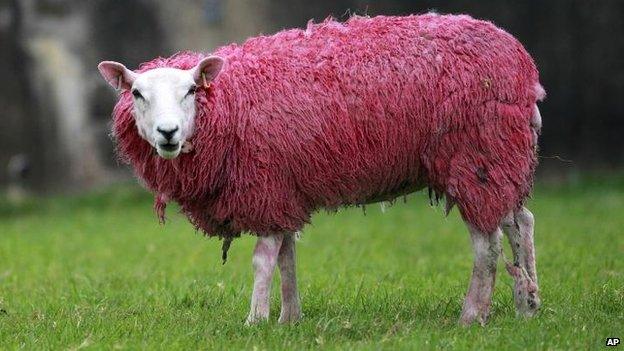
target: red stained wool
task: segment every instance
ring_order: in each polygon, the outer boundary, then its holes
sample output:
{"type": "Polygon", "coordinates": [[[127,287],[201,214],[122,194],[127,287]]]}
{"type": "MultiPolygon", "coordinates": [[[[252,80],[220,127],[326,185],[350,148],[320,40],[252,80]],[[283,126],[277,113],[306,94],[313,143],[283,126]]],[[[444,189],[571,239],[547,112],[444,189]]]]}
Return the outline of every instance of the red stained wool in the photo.
{"type": "MultiPolygon", "coordinates": [[[[210,236],[232,237],[246,231],[259,235],[299,231],[317,209],[388,200],[427,186],[457,205],[464,219],[482,232],[493,232],[505,214],[521,205],[531,189],[536,162],[535,127],[530,125],[536,111],[535,105],[544,95],[533,60],[515,38],[490,23],[465,16],[426,15],[403,17],[353,17],[343,24],[330,20],[301,29],[288,30],[219,48],[213,53],[227,62],[209,88],[199,86],[196,96],[196,130],[191,140],[195,150],[170,161],[156,156],[149,144],[139,136],[132,114],[133,101],[128,90],[122,93],[113,114],[118,153],[157,196],[157,208],[162,214],[166,198],[177,201],[192,223],[210,236]]],[[[205,55],[186,52],[167,58],[159,58],[141,65],[138,73],[159,67],[191,68],[205,55]]]]}

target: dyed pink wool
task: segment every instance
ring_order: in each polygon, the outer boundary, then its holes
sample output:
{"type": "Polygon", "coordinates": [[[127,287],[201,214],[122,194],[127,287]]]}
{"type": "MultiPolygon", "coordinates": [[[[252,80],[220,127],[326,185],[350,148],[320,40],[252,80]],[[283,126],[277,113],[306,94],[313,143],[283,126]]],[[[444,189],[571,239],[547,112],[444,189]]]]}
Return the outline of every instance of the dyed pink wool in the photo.
{"type": "MultiPolygon", "coordinates": [[[[389,200],[428,186],[458,207],[465,221],[482,232],[493,233],[505,215],[521,206],[531,189],[536,160],[536,128],[531,127],[536,102],[544,96],[533,61],[516,39],[490,23],[465,16],[425,15],[404,17],[353,17],[344,24],[330,20],[301,29],[288,30],[219,48],[212,54],[225,59],[225,67],[208,88],[200,87],[196,94],[197,117],[192,142],[195,150],[169,161],[155,155],[151,146],[139,136],[132,114],[132,94],[123,91],[114,110],[114,133],[121,158],[131,164],[137,174],[160,199],[176,200],[192,223],[210,236],[232,237],[246,231],[261,236],[300,230],[317,209],[389,200]]],[[[190,69],[205,55],[187,52],[141,64],[138,73],[159,67],[190,69]]]]}

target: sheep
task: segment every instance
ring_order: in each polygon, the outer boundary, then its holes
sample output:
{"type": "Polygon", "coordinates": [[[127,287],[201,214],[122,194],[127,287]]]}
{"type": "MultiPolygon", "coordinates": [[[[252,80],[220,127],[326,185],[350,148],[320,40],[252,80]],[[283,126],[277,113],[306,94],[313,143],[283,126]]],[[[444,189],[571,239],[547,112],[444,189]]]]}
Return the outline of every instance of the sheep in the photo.
{"type": "Polygon", "coordinates": [[[353,17],[342,24],[330,18],[319,24],[309,23],[306,29],[291,29],[218,48],[212,55],[185,52],[145,63],[135,72],[116,62],[104,61],[98,67],[104,79],[121,92],[113,113],[113,133],[121,159],[130,164],[137,175],[156,196],[155,208],[163,220],[166,201],[176,201],[192,223],[207,235],[224,239],[224,255],[232,239],[248,232],[258,237],[253,254],[254,280],[248,324],[268,320],[270,283],[276,264],[281,272],[282,303],[279,323],[299,321],[301,312],[295,273],[295,234],[303,228],[314,211],[390,200],[428,187],[436,198],[445,197],[448,211],[456,205],[469,230],[474,252],[474,269],[460,317],[460,324],[485,323],[488,319],[503,231],[511,243],[514,261],[506,266],[515,281],[514,296],[518,314],[532,316],[540,306],[533,239],[534,215],[523,205],[532,188],[541,120],[536,103],[545,97],[533,59],[515,38],[492,24],[463,15],[424,14],[401,17],[353,17]]]}

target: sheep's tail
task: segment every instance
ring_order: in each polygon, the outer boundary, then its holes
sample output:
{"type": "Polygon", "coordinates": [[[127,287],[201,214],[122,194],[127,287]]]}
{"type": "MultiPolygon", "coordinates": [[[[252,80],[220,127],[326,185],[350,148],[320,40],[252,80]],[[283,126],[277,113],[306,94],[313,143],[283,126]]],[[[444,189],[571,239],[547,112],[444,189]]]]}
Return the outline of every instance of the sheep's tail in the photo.
{"type": "MultiPolygon", "coordinates": [[[[538,107],[536,102],[533,108],[533,112],[530,121],[531,128],[533,133],[533,145],[536,151],[537,150],[538,144],[538,138],[541,133],[542,123],[542,118],[538,107]]],[[[537,101],[541,101],[545,99],[546,93],[543,87],[539,83],[535,83],[535,92],[537,101]]]]}
{"type": "Polygon", "coordinates": [[[532,140],[533,146],[537,152],[538,142],[538,138],[541,133],[542,123],[541,115],[537,105],[534,105],[534,108],[533,113],[531,117],[530,124],[532,132],[532,140]]]}
{"type": "Polygon", "coordinates": [[[539,82],[534,84],[534,89],[536,96],[536,100],[539,101],[543,101],[546,97],[546,92],[542,85],[539,82]]]}

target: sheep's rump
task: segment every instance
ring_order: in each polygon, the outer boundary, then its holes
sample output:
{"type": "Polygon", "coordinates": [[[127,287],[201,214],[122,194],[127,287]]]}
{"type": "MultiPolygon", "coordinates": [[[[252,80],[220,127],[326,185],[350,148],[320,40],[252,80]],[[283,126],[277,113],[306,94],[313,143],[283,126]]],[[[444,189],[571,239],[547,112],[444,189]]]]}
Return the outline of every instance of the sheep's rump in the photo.
{"type": "MultiPolygon", "coordinates": [[[[129,93],[122,94],[114,112],[114,132],[122,158],[132,164],[137,174],[155,194],[177,201],[193,223],[208,235],[236,236],[245,231],[261,235],[300,230],[315,210],[388,199],[428,186],[457,205],[464,219],[476,228],[491,233],[505,214],[520,205],[531,189],[536,160],[536,128],[530,127],[536,101],[544,97],[533,61],[516,39],[488,22],[475,20],[467,16],[426,15],[403,17],[354,17],[343,23],[328,20],[320,24],[311,24],[304,30],[286,30],[271,36],[251,38],[242,44],[223,47],[213,53],[226,59],[225,67],[209,89],[200,89],[197,94],[196,132],[192,140],[195,151],[170,161],[155,156],[148,143],[139,138],[131,113],[132,101],[129,93]]],[[[188,69],[204,55],[184,52],[170,58],[160,58],[142,65],[140,71],[166,66],[188,69]]]]}

